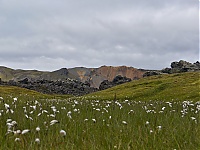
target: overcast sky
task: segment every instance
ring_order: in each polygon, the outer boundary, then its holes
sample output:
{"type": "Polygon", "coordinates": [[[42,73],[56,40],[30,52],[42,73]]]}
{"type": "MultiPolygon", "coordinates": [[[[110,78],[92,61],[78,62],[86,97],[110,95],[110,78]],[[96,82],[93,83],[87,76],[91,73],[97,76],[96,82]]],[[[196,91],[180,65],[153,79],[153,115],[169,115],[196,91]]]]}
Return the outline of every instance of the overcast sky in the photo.
{"type": "Polygon", "coordinates": [[[171,61],[178,61],[181,59],[192,62],[199,60],[199,1],[195,0],[37,0],[0,0],[0,66],[5,66],[17,69],[29,69],[46,70],[51,71],[65,67],[70,68],[79,66],[88,67],[98,67],[103,65],[122,66],[120,65],[132,66],[137,68],[154,69],[161,69],[170,66],[171,61]]]}

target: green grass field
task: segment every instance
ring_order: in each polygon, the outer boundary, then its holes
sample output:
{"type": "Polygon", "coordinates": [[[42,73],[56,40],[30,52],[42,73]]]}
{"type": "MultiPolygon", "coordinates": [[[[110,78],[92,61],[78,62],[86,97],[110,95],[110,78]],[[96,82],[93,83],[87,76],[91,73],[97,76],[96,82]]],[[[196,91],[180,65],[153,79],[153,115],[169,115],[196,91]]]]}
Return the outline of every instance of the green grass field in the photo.
{"type": "Polygon", "coordinates": [[[102,99],[108,99],[112,100],[115,99],[119,99],[124,100],[122,99],[139,100],[143,101],[156,100],[164,100],[168,101],[175,100],[189,100],[198,101],[200,96],[200,72],[193,72],[189,73],[182,73],[167,75],[152,76],[150,77],[137,80],[124,84],[102,91],[90,94],[85,96],[86,99],[91,99],[95,98],[102,99]]]}
{"type": "Polygon", "coordinates": [[[21,149],[29,150],[38,149],[43,150],[47,149],[72,150],[147,150],[200,150],[200,115],[199,86],[200,82],[199,77],[199,73],[185,73],[183,74],[176,74],[160,76],[155,76],[128,83],[103,91],[95,93],[82,97],[77,97],[41,94],[37,92],[15,87],[4,87],[0,86],[0,149],[4,150],[21,149]]]}

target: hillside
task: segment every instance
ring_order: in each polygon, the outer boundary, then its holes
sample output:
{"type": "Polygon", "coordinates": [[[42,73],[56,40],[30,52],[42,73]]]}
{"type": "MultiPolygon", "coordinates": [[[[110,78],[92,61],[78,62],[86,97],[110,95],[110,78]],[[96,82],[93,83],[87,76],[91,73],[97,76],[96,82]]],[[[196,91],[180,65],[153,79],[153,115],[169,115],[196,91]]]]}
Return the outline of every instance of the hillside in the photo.
{"type": "MultiPolygon", "coordinates": [[[[147,77],[143,78],[139,80],[135,80],[130,82],[113,87],[105,90],[89,94],[82,97],[80,98],[83,99],[91,99],[106,100],[123,99],[121,100],[127,99],[147,101],[152,100],[182,100],[180,101],[186,100],[199,101],[200,93],[200,72],[189,72],[185,73],[181,73],[166,75],[162,75],[147,77]]],[[[10,95],[17,96],[24,94],[29,95],[36,97],[43,98],[67,98],[72,96],[66,95],[55,95],[41,94],[41,93],[26,89],[18,87],[6,86],[0,86],[0,96],[6,95],[10,95]]],[[[76,98],[78,97],[73,97],[76,98]]]]}
{"type": "Polygon", "coordinates": [[[32,90],[27,89],[19,87],[11,86],[0,86],[0,97],[10,97],[8,96],[15,97],[25,97],[30,100],[31,97],[35,99],[48,99],[46,98],[51,99],[60,99],[72,97],[72,95],[60,95],[50,94],[52,95],[48,94],[43,94],[39,92],[32,90]]]}
{"type": "Polygon", "coordinates": [[[19,69],[15,70],[7,67],[0,66],[0,77],[3,81],[7,81],[11,80],[18,81],[25,79],[23,78],[27,78],[30,80],[40,80],[42,79],[55,81],[60,80],[65,80],[68,78],[72,79],[77,80],[83,83],[87,81],[90,85],[92,87],[98,88],[102,81],[107,80],[111,81],[118,75],[126,76],[127,77],[133,80],[134,79],[138,79],[143,77],[144,71],[142,71],[132,67],[120,66],[116,67],[110,66],[104,66],[97,68],[88,68],[82,67],[68,68],[70,69],[64,68],[51,72],[46,72],[34,70],[23,70],[19,69]]]}
{"type": "Polygon", "coordinates": [[[135,80],[131,82],[119,85],[106,90],[101,91],[90,94],[84,96],[84,99],[129,99],[146,101],[153,100],[191,100],[198,101],[200,96],[200,72],[188,72],[186,73],[181,73],[164,75],[160,75],[143,78],[139,80],[135,80]]]}

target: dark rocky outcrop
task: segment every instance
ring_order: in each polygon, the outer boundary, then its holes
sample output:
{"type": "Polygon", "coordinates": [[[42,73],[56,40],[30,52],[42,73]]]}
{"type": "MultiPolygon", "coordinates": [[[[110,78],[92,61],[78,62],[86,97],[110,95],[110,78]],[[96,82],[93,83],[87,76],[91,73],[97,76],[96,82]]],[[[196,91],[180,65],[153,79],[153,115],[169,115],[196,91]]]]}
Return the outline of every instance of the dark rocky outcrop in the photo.
{"type": "Polygon", "coordinates": [[[128,82],[132,81],[130,80],[132,79],[125,77],[121,77],[123,76],[120,75],[116,76],[113,80],[113,81],[104,80],[100,85],[99,88],[99,90],[102,90],[110,88],[114,86],[128,82]]]}
{"type": "Polygon", "coordinates": [[[148,71],[144,73],[143,76],[144,77],[146,77],[156,75],[160,75],[161,73],[157,71],[148,71]]]}
{"type": "Polygon", "coordinates": [[[78,96],[86,94],[97,91],[98,89],[91,87],[90,86],[88,83],[83,83],[77,80],[69,79],[69,78],[64,81],[62,80],[53,81],[49,80],[42,79],[40,80],[30,80],[27,78],[24,79],[19,81],[17,81],[11,80],[7,82],[1,82],[1,85],[17,86],[20,87],[25,88],[47,94],[68,94],[78,96]]]}
{"type": "Polygon", "coordinates": [[[189,72],[199,71],[200,69],[200,64],[197,60],[197,62],[192,64],[192,63],[182,60],[178,61],[180,62],[172,62],[171,64],[171,68],[165,68],[161,70],[162,73],[166,73],[170,74],[174,73],[189,72]]]}
{"type": "Polygon", "coordinates": [[[178,63],[177,61],[171,63],[171,68],[163,68],[165,69],[154,71],[156,70],[147,70],[143,75],[143,77],[146,77],[155,75],[168,74],[178,73],[187,72],[191,72],[200,71],[200,64],[197,60],[197,62],[192,64],[192,63],[182,60],[181,59],[178,63]]]}

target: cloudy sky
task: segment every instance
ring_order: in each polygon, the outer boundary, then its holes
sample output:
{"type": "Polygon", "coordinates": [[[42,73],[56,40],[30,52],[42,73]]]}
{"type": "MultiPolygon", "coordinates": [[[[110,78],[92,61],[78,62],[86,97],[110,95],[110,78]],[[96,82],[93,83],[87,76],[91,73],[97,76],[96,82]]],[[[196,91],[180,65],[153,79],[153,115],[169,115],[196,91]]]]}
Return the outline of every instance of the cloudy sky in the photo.
{"type": "Polygon", "coordinates": [[[165,67],[169,67],[172,61],[186,60],[192,62],[199,60],[199,1],[195,0],[37,0],[0,0],[0,66],[5,66],[17,69],[29,69],[46,70],[51,71],[65,67],[70,68],[78,66],[91,67],[98,67],[104,65],[120,66],[121,65],[132,66],[137,68],[154,69],[161,69],[165,67]]]}

